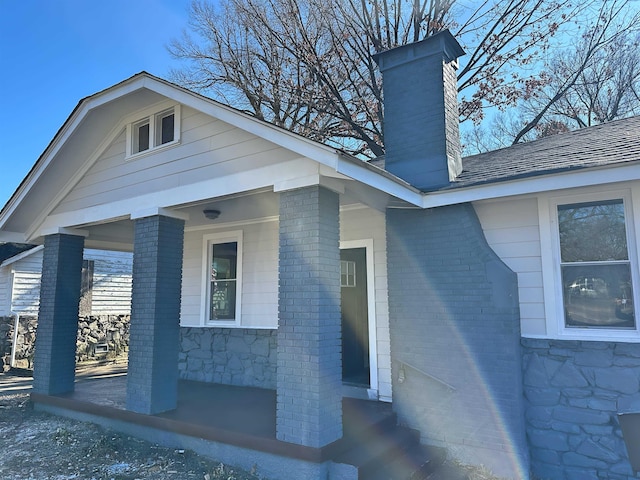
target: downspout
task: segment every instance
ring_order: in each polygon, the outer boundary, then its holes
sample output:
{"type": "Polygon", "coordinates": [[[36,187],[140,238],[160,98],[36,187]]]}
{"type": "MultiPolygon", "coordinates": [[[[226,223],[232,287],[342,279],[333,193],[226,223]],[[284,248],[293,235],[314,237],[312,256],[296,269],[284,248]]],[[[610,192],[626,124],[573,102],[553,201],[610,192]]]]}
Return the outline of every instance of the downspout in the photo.
{"type": "Polygon", "coordinates": [[[15,365],[16,348],[18,337],[18,333],[20,314],[12,311],[10,312],[12,316],[15,316],[15,320],[14,327],[12,347],[11,354],[10,367],[14,369],[15,365]]]}

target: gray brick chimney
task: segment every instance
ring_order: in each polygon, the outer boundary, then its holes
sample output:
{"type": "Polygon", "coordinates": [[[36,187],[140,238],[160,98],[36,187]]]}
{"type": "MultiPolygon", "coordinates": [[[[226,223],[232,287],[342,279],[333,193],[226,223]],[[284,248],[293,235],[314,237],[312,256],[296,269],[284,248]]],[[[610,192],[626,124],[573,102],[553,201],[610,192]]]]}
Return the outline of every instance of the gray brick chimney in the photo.
{"type": "Polygon", "coordinates": [[[457,58],[465,53],[450,32],[446,30],[424,40],[392,49],[378,54],[374,57],[383,75],[385,159],[386,170],[424,191],[437,189],[448,185],[462,170],[457,93],[457,58]]]}

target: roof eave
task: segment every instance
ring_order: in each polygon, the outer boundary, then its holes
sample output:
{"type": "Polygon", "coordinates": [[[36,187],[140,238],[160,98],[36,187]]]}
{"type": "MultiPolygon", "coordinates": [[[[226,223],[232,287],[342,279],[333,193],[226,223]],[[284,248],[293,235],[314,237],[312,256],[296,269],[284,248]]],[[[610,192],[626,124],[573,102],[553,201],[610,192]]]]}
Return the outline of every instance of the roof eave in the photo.
{"type": "Polygon", "coordinates": [[[473,186],[456,188],[423,194],[421,208],[431,208],[484,200],[489,200],[522,195],[527,195],[565,189],[608,184],[640,180],[640,161],[635,162],[565,171],[560,173],[555,172],[540,176],[499,181],[473,186]]]}

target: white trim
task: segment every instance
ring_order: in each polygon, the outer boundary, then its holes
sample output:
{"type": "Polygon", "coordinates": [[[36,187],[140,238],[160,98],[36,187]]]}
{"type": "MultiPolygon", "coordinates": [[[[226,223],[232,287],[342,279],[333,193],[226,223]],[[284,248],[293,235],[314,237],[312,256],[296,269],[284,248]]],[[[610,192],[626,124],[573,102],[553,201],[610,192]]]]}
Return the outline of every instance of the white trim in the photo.
{"type": "Polygon", "coordinates": [[[518,195],[541,193],[580,187],[603,185],[610,183],[626,182],[640,179],[640,164],[634,162],[633,164],[611,165],[600,168],[592,168],[576,171],[572,171],[561,173],[551,173],[537,177],[501,182],[494,182],[480,186],[459,188],[437,192],[423,194],[420,206],[424,208],[431,208],[483,200],[501,198],[518,195]]]}
{"type": "Polygon", "coordinates": [[[224,177],[210,178],[191,185],[187,188],[180,186],[125,199],[119,200],[106,204],[97,205],[67,212],[50,215],[44,220],[43,224],[32,230],[28,238],[32,240],[42,235],[37,228],[44,229],[59,225],[85,225],[95,223],[104,223],[106,219],[121,217],[129,217],[133,204],[142,210],[151,207],[165,207],[169,208],[176,205],[185,205],[211,198],[211,192],[215,192],[218,198],[246,191],[251,191],[270,186],[268,182],[275,170],[286,171],[295,168],[295,161],[289,161],[281,164],[276,167],[270,166],[242,172],[224,177]]]}
{"type": "Polygon", "coordinates": [[[264,223],[275,222],[279,221],[279,216],[271,216],[269,217],[261,217],[263,218],[244,220],[231,222],[221,223],[215,222],[215,224],[209,224],[187,227],[185,228],[185,232],[191,232],[216,229],[226,229],[231,228],[242,227],[247,225],[251,225],[264,223]]]}
{"type": "Polygon", "coordinates": [[[163,101],[129,116],[121,123],[126,123],[126,138],[125,161],[130,161],[170,148],[180,145],[181,141],[181,105],[171,101],[163,101]],[[174,133],[172,141],[164,143],[157,143],[157,128],[156,121],[159,115],[170,112],[168,111],[173,110],[174,118],[174,133]],[[143,151],[133,152],[133,144],[134,126],[141,124],[145,121],[149,126],[149,147],[143,151]]]}
{"type": "Polygon", "coordinates": [[[622,199],[624,203],[628,253],[633,289],[633,299],[636,312],[640,293],[640,273],[638,269],[638,257],[637,242],[638,222],[634,214],[634,205],[638,200],[632,198],[631,189],[603,190],[590,189],[579,193],[541,197],[538,202],[540,225],[541,254],[547,337],[557,339],[607,341],[640,342],[640,326],[636,315],[635,329],[578,328],[565,326],[564,304],[560,266],[560,252],[557,216],[557,205],[588,202],[601,200],[622,199]]]}
{"type": "Polygon", "coordinates": [[[202,259],[201,298],[200,325],[206,327],[220,327],[229,328],[234,327],[243,328],[242,323],[242,282],[243,260],[243,230],[237,230],[235,231],[228,231],[203,235],[202,259]],[[234,321],[209,321],[208,314],[210,295],[211,261],[210,254],[212,245],[227,242],[237,242],[236,289],[236,317],[234,321]]]}
{"type": "Polygon", "coordinates": [[[182,220],[187,221],[189,220],[189,215],[188,213],[155,206],[157,207],[150,207],[132,212],[130,216],[131,220],[149,217],[154,216],[163,216],[182,220]]]}
{"type": "Polygon", "coordinates": [[[340,250],[356,248],[365,248],[366,256],[367,280],[368,329],[369,335],[369,357],[370,379],[369,398],[377,398],[379,389],[378,355],[377,348],[377,320],[376,309],[375,286],[374,249],[374,239],[367,239],[344,241],[340,242],[340,250]]]}
{"type": "Polygon", "coordinates": [[[60,234],[78,236],[85,237],[85,238],[89,236],[89,231],[80,229],[65,227],[61,227],[51,227],[47,229],[43,229],[41,232],[41,235],[44,236],[55,234],[60,234]]]}

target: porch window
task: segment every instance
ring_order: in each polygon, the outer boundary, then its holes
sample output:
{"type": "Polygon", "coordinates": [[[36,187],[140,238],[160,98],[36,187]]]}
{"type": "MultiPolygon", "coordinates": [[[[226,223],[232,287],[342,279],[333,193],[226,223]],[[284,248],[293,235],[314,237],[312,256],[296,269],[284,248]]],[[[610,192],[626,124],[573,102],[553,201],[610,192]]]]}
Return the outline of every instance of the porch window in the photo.
{"type": "Polygon", "coordinates": [[[557,205],[558,245],[565,329],[597,329],[636,330],[632,267],[629,253],[628,218],[623,197],[593,201],[557,205]]]}
{"type": "Polygon", "coordinates": [[[180,113],[179,104],[172,107],[150,115],[146,115],[142,118],[132,123],[127,126],[127,157],[138,155],[162,147],[178,143],[180,131],[180,113]]]}
{"type": "Polygon", "coordinates": [[[206,299],[205,318],[207,323],[216,324],[233,325],[239,323],[240,319],[241,277],[241,257],[242,253],[240,233],[222,235],[213,235],[205,237],[206,247],[206,277],[205,281],[206,299]]]}

